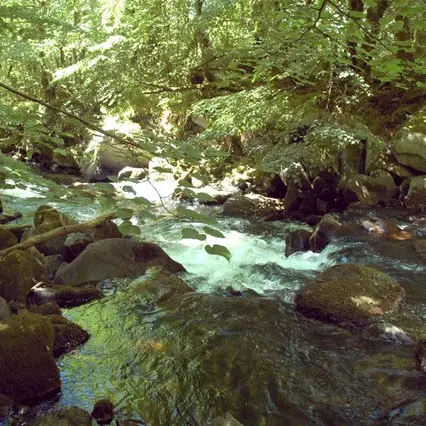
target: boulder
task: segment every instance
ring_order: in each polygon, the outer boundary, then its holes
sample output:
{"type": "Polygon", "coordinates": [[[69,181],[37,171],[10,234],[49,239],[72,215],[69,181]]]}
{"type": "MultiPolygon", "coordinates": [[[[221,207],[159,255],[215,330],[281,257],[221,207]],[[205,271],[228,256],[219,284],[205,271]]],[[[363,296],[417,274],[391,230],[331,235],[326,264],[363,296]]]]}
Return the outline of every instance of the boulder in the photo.
{"type": "Polygon", "coordinates": [[[44,261],[45,266],[48,272],[50,279],[51,277],[52,280],[60,266],[64,261],[63,257],[61,255],[57,254],[55,255],[45,256],[44,261]]]}
{"type": "Polygon", "coordinates": [[[19,250],[15,250],[4,257],[0,260],[0,296],[4,298],[8,301],[13,301],[26,303],[28,293],[35,284],[42,281],[49,282],[49,276],[45,266],[40,263],[34,256],[27,252],[19,250]]]}
{"type": "Polygon", "coordinates": [[[330,214],[326,214],[321,220],[312,234],[309,240],[309,246],[312,251],[317,252],[321,252],[329,243],[334,237],[338,235],[342,228],[342,224],[330,214]]]}
{"type": "Polygon", "coordinates": [[[147,279],[144,283],[137,287],[135,291],[138,293],[146,295],[153,299],[156,304],[166,301],[174,296],[177,296],[195,291],[190,287],[181,279],[173,275],[159,271],[153,276],[147,279]]]}
{"type": "Polygon", "coordinates": [[[70,262],[83,252],[83,251],[89,244],[93,242],[93,240],[87,233],[77,232],[79,233],[74,233],[67,236],[64,242],[65,252],[65,261],[70,262]]]}
{"type": "Polygon", "coordinates": [[[391,143],[391,149],[393,154],[400,164],[407,166],[411,168],[422,172],[426,172],[426,128],[425,124],[426,120],[426,109],[424,108],[410,119],[403,128],[398,131],[394,136],[391,143]]]}
{"type": "Polygon", "coordinates": [[[222,214],[226,216],[247,217],[265,217],[285,208],[282,202],[276,199],[264,197],[256,194],[248,194],[246,195],[239,195],[229,198],[223,205],[223,209],[222,214]]]}
{"type": "Polygon", "coordinates": [[[123,180],[128,179],[132,179],[141,180],[147,176],[148,172],[149,171],[145,168],[139,168],[126,166],[121,170],[119,171],[118,175],[118,179],[123,180]]]}
{"type": "Polygon", "coordinates": [[[27,309],[29,312],[45,316],[52,315],[61,315],[62,311],[58,304],[55,302],[47,302],[45,303],[31,306],[27,309]]]}
{"type": "Polygon", "coordinates": [[[57,285],[50,285],[42,283],[37,285],[32,288],[28,296],[28,301],[33,304],[44,304],[48,302],[56,302],[59,307],[75,307],[103,297],[102,291],[93,286],[76,287],[64,285],[59,286],[57,285]]]}
{"type": "MultiPolygon", "coordinates": [[[[34,217],[34,226],[27,232],[25,232],[22,240],[24,241],[30,238],[53,230],[66,225],[74,224],[75,222],[49,205],[42,205],[36,211],[34,217]]],[[[42,253],[47,256],[57,254],[61,254],[64,258],[66,255],[66,251],[64,244],[66,236],[61,236],[42,243],[36,244],[35,247],[42,253]]]]}
{"type": "Polygon", "coordinates": [[[148,268],[155,266],[174,273],[184,271],[184,267],[170,258],[157,244],[145,242],[140,242],[124,239],[112,238],[95,242],[91,244],[71,263],[59,269],[55,277],[55,282],[64,285],[74,285],[93,281],[97,282],[105,279],[114,278],[137,277],[143,275],[148,268]]]}
{"type": "Polygon", "coordinates": [[[404,199],[404,203],[406,207],[410,210],[422,213],[426,211],[426,175],[421,176],[413,177],[410,181],[408,192],[404,199]]]}
{"type": "Polygon", "coordinates": [[[420,258],[425,262],[426,262],[426,239],[421,239],[414,242],[414,248],[417,253],[418,253],[420,258]]]}
{"type": "Polygon", "coordinates": [[[77,162],[73,153],[68,150],[64,151],[64,150],[59,151],[54,149],[53,154],[53,163],[56,164],[61,167],[67,169],[79,169],[79,166],[77,162]]]}
{"type": "Polygon", "coordinates": [[[376,171],[370,176],[360,174],[350,175],[341,181],[338,188],[341,196],[347,205],[353,202],[360,202],[365,205],[373,206],[379,203],[385,203],[392,199],[397,199],[399,191],[395,184],[391,175],[384,171],[376,171]]]}
{"type": "Polygon", "coordinates": [[[91,237],[93,241],[97,241],[109,238],[120,238],[123,236],[118,227],[113,221],[109,220],[103,222],[90,230],[88,233],[90,237],[91,237]]]}
{"type": "Polygon", "coordinates": [[[33,422],[30,426],[92,426],[92,419],[89,413],[82,409],[77,407],[67,407],[65,408],[57,409],[40,417],[33,422]]]}
{"type": "Polygon", "coordinates": [[[96,402],[93,409],[91,414],[92,418],[96,420],[99,425],[107,424],[111,423],[115,416],[114,407],[113,403],[107,399],[103,399],[96,402]]]}
{"type": "Polygon", "coordinates": [[[88,332],[78,325],[70,321],[61,315],[55,314],[46,317],[51,321],[54,331],[54,337],[53,354],[56,358],[63,354],[72,350],[78,346],[86,342],[90,336],[88,332]]]}
{"type": "Polygon", "coordinates": [[[0,392],[16,401],[26,401],[39,399],[55,391],[59,390],[61,383],[58,369],[55,362],[52,351],[54,342],[54,332],[50,320],[39,315],[28,313],[24,313],[6,319],[1,323],[0,332],[0,392]]]}
{"type": "Polygon", "coordinates": [[[252,191],[267,197],[276,198],[284,198],[286,194],[287,190],[286,186],[278,174],[273,173],[257,172],[254,178],[251,188],[252,191]]]}
{"type": "Polygon", "coordinates": [[[285,244],[285,256],[287,257],[297,252],[304,252],[309,250],[309,240],[312,234],[312,232],[308,230],[302,229],[297,230],[293,231],[286,235],[285,244]]]}
{"type": "Polygon", "coordinates": [[[4,298],[0,297],[0,321],[1,321],[11,316],[12,316],[12,311],[8,303],[4,298]]]}
{"type": "Polygon", "coordinates": [[[342,264],[331,267],[319,274],[315,281],[308,284],[297,293],[295,300],[297,311],[305,316],[327,321],[341,323],[349,323],[355,325],[364,325],[370,323],[374,319],[395,311],[405,296],[405,291],[399,284],[386,274],[366,266],[353,264],[342,264]]]}
{"type": "Polygon", "coordinates": [[[2,250],[12,246],[18,243],[18,242],[17,238],[13,234],[3,227],[0,227],[0,250],[2,250]]]}

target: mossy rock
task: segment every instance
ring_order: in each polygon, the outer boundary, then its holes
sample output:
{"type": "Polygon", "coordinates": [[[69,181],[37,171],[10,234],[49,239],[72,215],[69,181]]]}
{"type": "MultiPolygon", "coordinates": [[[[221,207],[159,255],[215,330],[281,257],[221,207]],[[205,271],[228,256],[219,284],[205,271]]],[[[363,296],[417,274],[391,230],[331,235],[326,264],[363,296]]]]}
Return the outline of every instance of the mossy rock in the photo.
{"type": "Polygon", "coordinates": [[[28,299],[30,303],[38,304],[44,304],[48,302],[56,302],[61,307],[75,307],[103,297],[102,291],[93,286],[76,287],[70,286],[48,285],[43,284],[32,289],[31,293],[29,295],[28,299]]]}
{"type": "Polygon", "coordinates": [[[36,421],[31,424],[31,426],[92,426],[92,419],[89,413],[82,409],[77,407],[67,407],[65,408],[59,409],[39,417],[36,421]]]}
{"type": "Polygon", "coordinates": [[[343,264],[334,266],[320,273],[316,279],[298,292],[295,301],[297,311],[306,316],[326,321],[342,323],[350,323],[356,325],[362,325],[370,323],[374,319],[386,315],[396,310],[405,295],[405,291],[399,284],[386,274],[366,266],[353,264],[343,264]]]}
{"type": "Polygon", "coordinates": [[[19,250],[15,250],[0,260],[0,296],[4,298],[8,301],[13,301],[26,303],[28,293],[35,284],[41,281],[49,282],[49,277],[46,268],[34,256],[27,252],[19,250]]]}
{"type": "MultiPolygon", "coordinates": [[[[76,222],[54,208],[48,205],[41,205],[36,211],[34,215],[34,227],[24,234],[23,240],[42,234],[67,225],[75,224],[76,222]]],[[[40,252],[47,256],[57,254],[59,254],[65,257],[66,253],[66,249],[64,246],[66,236],[60,236],[35,246],[40,252]]]]}
{"type": "Polygon", "coordinates": [[[149,278],[141,285],[136,288],[134,292],[145,294],[157,303],[164,302],[172,297],[181,295],[195,291],[190,287],[181,279],[171,274],[160,271],[153,276],[149,278]]]}
{"type": "Polygon", "coordinates": [[[49,318],[52,324],[54,331],[54,338],[53,353],[56,358],[63,354],[72,350],[78,346],[86,342],[90,337],[89,333],[77,324],[72,322],[60,315],[50,315],[46,318],[49,318]]]}
{"type": "Polygon", "coordinates": [[[39,315],[28,313],[24,313],[6,319],[0,323],[0,392],[16,401],[35,401],[59,389],[61,384],[59,373],[52,352],[54,340],[54,332],[51,322],[46,318],[39,315]]]}
{"type": "Polygon", "coordinates": [[[2,250],[12,246],[18,243],[17,237],[3,227],[0,227],[0,250],[2,250]]]}

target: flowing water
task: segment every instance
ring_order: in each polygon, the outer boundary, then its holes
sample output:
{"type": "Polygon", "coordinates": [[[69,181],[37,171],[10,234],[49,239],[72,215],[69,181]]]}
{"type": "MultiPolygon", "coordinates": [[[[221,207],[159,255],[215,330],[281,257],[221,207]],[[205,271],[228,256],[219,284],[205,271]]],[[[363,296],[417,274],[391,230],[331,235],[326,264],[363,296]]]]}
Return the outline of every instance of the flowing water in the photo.
{"type": "MultiPolygon", "coordinates": [[[[302,318],[294,313],[293,299],[296,291],[320,271],[337,263],[356,262],[381,268],[403,284],[408,292],[404,308],[420,325],[426,317],[425,300],[426,270],[410,250],[388,241],[371,238],[347,238],[336,241],[320,254],[310,252],[284,257],[285,232],[303,225],[280,222],[270,223],[242,219],[219,218],[219,228],[227,236],[224,241],[209,237],[207,242],[227,245],[233,256],[231,262],[207,254],[198,240],[180,240],[181,225],[172,219],[145,223],[142,228],[144,238],[156,241],[176,260],[182,263],[188,272],[181,277],[198,292],[182,298],[180,305],[157,311],[137,289],[147,277],[105,282],[106,298],[68,311],[64,314],[90,332],[91,336],[87,344],[57,360],[63,381],[62,391],[54,403],[60,406],[76,405],[90,410],[96,400],[107,397],[116,403],[119,416],[137,419],[152,426],[205,425],[216,417],[229,412],[244,425],[310,425],[425,424],[426,376],[413,369],[413,346],[404,346],[374,338],[359,330],[348,330],[302,318]],[[228,287],[241,292],[239,297],[233,296],[228,287]]],[[[40,205],[49,202],[49,191],[41,194],[34,193],[2,194],[3,204],[22,211],[28,216],[40,205]]],[[[100,212],[91,199],[66,196],[61,201],[55,200],[54,206],[80,220],[84,220],[100,212]]],[[[147,187],[141,186],[137,193],[153,198],[147,187]]],[[[204,212],[217,213],[215,208],[204,208],[204,212]]],[[[162,191],[172,190],[165,185],[162,191]]]]}

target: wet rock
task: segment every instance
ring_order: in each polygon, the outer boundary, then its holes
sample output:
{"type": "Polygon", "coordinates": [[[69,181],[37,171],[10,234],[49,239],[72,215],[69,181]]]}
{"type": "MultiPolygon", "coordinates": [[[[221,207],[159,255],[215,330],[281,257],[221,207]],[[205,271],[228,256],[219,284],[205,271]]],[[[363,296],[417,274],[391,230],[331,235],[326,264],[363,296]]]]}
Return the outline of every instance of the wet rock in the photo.
{"type": "Polygon", "coordinates": [[[91,414],[96,421],[99,425],[110,424],[115,416],[113,403],[107,399],[103,399],[96,402],[94,406],[93,410],[91,414]]]}
{"type": "MultiPolygon", "coordinates": [[[[34,217],[34,227],[24,233],[23,240],[24,241],[30,238],[53,230],[66,225],[74,224],[75,222],[54,208],[48,205],[42,205],[36,211],[34,217]]],[[[64,244],[66,236],[61,236],[42,243],[36,244],[35,247],[42,253],[47,256],[57,254],[61,254],[64,258],[66,255],[66,251],[64,244]]]]}
{"type": "Polygon", "coordinates": [[[0,250],[2,250],[12,246],[18,243],[18,242],[17,238],[13,234],[3,227],[0,227],[0,250]]]}
{"type": "Polygon", "coordinates": [[[63,354],[72,350],[78,346],[86,342],[90,336],[88,332],[78,325],[70,321],[64,317],[56,314],[47,316],[51,322],[54,330],[54,337],[53,354],[56,358],[63,354]]]}
{"type": "Polygon", "coordinates": [[[400,164],[407,166],[419,171],[426,172],[426,139],[425,120],[426,110],[424,109],[414,115],[394,136],[391,143],[391,149],[393,154],[400,164]]]}
{"type": "Polygon", "coordinates": [[[105,221],[98,225],[88,232],[93,241],[97,241],[112,238],[120,238],[123,236],[118,227],[113,221],[109,220],[110,221],[105,221]]]}
{"type": "Polygon", "coordinates": [[[90,236],[85,233],[78,232],[80,233],[74,233],[67,236],[64,242],[64,246],[66,250],[66,254],[65,258],[64,258],[66,262],[70,262],[80,255],[83,251],[89,244],[93,242],[93,240],[90,236]]]}
{"type": "Polygon", "coordinates": [[[93,286],[76,287],[64,285],[55,285],[41,284],[33,287],[28,296],[28,301],[33,304],[39,305],[49,302],[56,302],[59,307],[75,307],[103,297],[102,291],[93,286]]]}
{"type": "Polygon", "coordinates": [[[283,209],[283,203],[276,199],[264,197],[260,195],[252,194],[248,194],[246,195],[239,195],[229,198],[223,205],[223,210],[222,214],[226,216],[245,217],[265,217],[283,209]]]}
{"type": "Polygon", "coordinates": [[[215,418],[212,422],[207,425],[209,426],[244,426],[234,418],[230,413],[226,413],[225,415],[218,417],[215,418]]]}
{"type": "Polygon", "coordinates": [[[144,179],[147,175],[149,171],[145,168],[141,168],[125,166],[123,169],[119,171],[118,175],[118,179],[122,180],[129,179],[133,179],[140,180],[144,179]]]}
{"type": "Polygon", "coordinates": [[[0,296],[5,298],[8,301],[13,301],[26,303],[28,293],[35,284],[41,281],[49,282],[49,277],[46,268],[33,256],[27,252],[19,250],[15,250],[0,260],[0,296]]]}
{"type": "Polygon", "coordinates": [[[392,324],[384,322],[380,322],[372,325],[367,329],[367,337],[372,337],[384,341],[395,344],[404,345],[412,345],[415,343],[411,338],[405,331],[398,327],[392,324]]]}
{"type": "Polygon", "coordinates": [[[148,268],[155,266],[174,273],[184,271],[184,267],[179,263],[171,259],[157,244],[145,242],[140,242],[124,239],[105,239],[91,244],[71,263],[59,269],[55,277],[55,282],[58,284],[74,285],[94,281],[99,281],[110,278],[127,278],[142,276],[148,268]]]}
{"type": "Polygon", "coordinates": [[[343,199],[347,205],[354,202],[360,202],[363,204],[371,206],[382,202],[386,203],[391,199],[397,198],[399,191],[395,184],[391,175],[384,171],[376,171],[378,172],[373,172],[371,176],[360,174],[351,175],[344,179],[342,179],[339,185],[339,190],[343,199]]]}
{"type": "Polygon", "coordinates": [[[4,298],[0,297],[0,321],[9,317],[12,315],[12,311],[8,303],[4,298]]]}
{"type": "Polygon", "coordinates": [[[407,208],[413,211],[425,213],[426,209],[426,176],[422,175],[422,176],[413,177],[410,181],[408,193],[404,199],[404,203],[407,208]]]}
{"type": "Polygon", "coordinates": [[[422,372],[426,373],[426,340],[422,339],[417,343],[414,354],[415,361],[416,365],[416,369],[422,372]]]}
{"type": "Polygon", "coordinates": [[[28,311],[32,313],[39,314],[44,316],[51,315],[61,315],[62,311],[58,304],[55,302],[47,302],[39,305],[35,305],[28,308],[28,311]]]}
{"type": "Polygon", "coordinates": [[[31,400],[36,400],[60,389],[61,382],[52,351],[54,340],[54,333],[52,325],[48,319],[39,315],[24,313],[3,320],[0,330],[0,392],[16,401],[31,400]]]}
{"type": "Polygon", "coordinates": [[[353,264],[341,264],[330,268],[319,274],[315,281],[308,284],[297,293],[295,300],[297,311],[306,316],[326,321],[359,325],[367,324],[375,318],[381,317],[396,310],[405,296],[405,291],[399,284],[386,274],[366,266],[353,264]]]}
{"type": "Polygon", "coordinates": [[[38,418],[36,421],[31,424],[31,426],[92,426],[92,419],[89,413],[82,409],[77,407],[67,407],[61,409],[55,410],[38,418]]]}
{"type": "Polygon", "coordinates": [[[300,229],[291,232],[286,235],[285,244],[285,256],[287,257],[297,252],[304,252],[309,250],[309,240],[313,232],[304,229],[300,229]]]}
{"type": "Polygon", "coordinates": [[[55,255],[45,256],[44,259],[44,263],[50,277],[52,280],[60,266],[64,261],[63,257],[61,255],[57,254],[55,255]]]}
{"type": "Polygon", "coordinates": [[[161,303],[173,297],[195,291],[190,287],[181,279],[173,275],[162,272],[158,272],[149,278],[141,285],[137,287],[136,292],[139,293],[144,293],[151,296],[153,298],[155,303],[161,303]]]}
{"type": "Polygon", "coordinates": [[[2,394],[0,394],[0,421],[9,415],[12,407],[13,401],[12,399],[2,394]]]}
{"type": "Polygon", "coordinates": [[[309,240],[309,245],[311,250],[315,252],[321,252],[329,243],[336,235],[338,235],[342,228],[342,224],[338,221],[331,215],[327,214],[321,220],[314,231],[309,240]]]}
{"type": "Polygon", "coordinates": [[[414,242],[414,248],[415,250],[419,255],[422,260],[426,262],[426,239],[422,239],[414,242]]]}

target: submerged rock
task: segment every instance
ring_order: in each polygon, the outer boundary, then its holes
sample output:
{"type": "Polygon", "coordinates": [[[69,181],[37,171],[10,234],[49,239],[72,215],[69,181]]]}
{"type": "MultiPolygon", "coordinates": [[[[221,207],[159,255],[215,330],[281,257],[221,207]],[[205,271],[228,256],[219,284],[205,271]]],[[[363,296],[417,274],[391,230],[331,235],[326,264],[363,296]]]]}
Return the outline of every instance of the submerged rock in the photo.
{"type": "Polygon", "coordinates": [[[54,331],[54,335],[53,356],[58,357],[84,343],[88,340],[90,336],[88,332],[78,325],[72,322],[60,315],[49,315],[48,317],[52,324],[54,331]]]}
{"type": "Polygon", "coordinates": [[[25,251],[15,250],[0,260],[0,296],[4,298],[8,301],[13,301],[26,303],[28,293],[35,284],[41,281],[49,282],[49,276],[45,267],[32,255],[25,251]]]}
{"type": "Polygon", "coordinates": [[[405,295],[405,291],[399,284],[386,274],[366,266],[353,264],[344,264],[334,266],[320,273],[314,282],[307,285],[297,293],[295,300],[297,311],[305,316],[327,321],[360,325],[367,324],[375,318],[383,316],[396,310],[405,295]]]}
{"type": "Polygon", "coordinates": [[[103,297],[102,291],[93,286],[81,287],[65,286],[55,285],[41,284],[33,287],[30,292],[28,298],[30,303],[37,304],[44,304],[47,302],[56,302],[61,307],[73,307],[82,305],[96,299],[103,297]]]}
{"type": "Polygon", "coordinates": [[[59,389],[61,384],[59,373],[53,355],[54,332],[50,321],[46,318],[36,314],[25,313],[5,319],[0,325],[0,393],[5,395],[17,401],[37,400],[59,389]]]}
{"type": "Polygon", "coordinates": [[[254,194],[249,194],[247,195],[239,195],[229,198],[223,205],[223,215],[227,216],[246,217],[265,217],[285,208],[283,202],[273,198],[269,198],[254,194]]]}
{"type": "Polygon", "coordinates": [[[59,409],[39,417],[36,421],[31,424],[31,426],[92,426],[92,419],[89,413],[82,409],[77,407],[67,407],[65,408],[59,409]]]}
{"type": "Polygon", "coordinates": [[[287,257],[297,252],[304,252],[309,250],[309,242],[312,232],[308,230],[300,229],[291,232],[286,235],[285,244],[285,256],[287,257]]]}
{"type": "Polygon", "coordinates": [[[160,272],[149,278],[141,285],[137,287],[136,292],[139,293],[144,293],[153,297],[155,303],[159,303],[164,302],[174,296],[182,295],[183,294],[195,291],[190,287],[181,279],[171,274],[165,273],[160,271],[160,272]]]}
{"type": "Polygon", "coordinates": [[[156,243],[140,242],[124,239],[106,239],[91,244],[71,263],[59,269],[55,277],[55,282],[58,284],[75,285],[92,281],[99,281],[111,278],[128,278],[137,277],[143,275],[149,267],[154,267],[162,268],[170,272],[181,272],[185,270],[183,266],[169,257],[156,243]]]}
{"type": "Polygon", "coordinates": [[[107,399],[101,399],[95,403],[91,416],[94,418],[99,425],[110,424],[115,416],[113,403],[107,399]]]}

